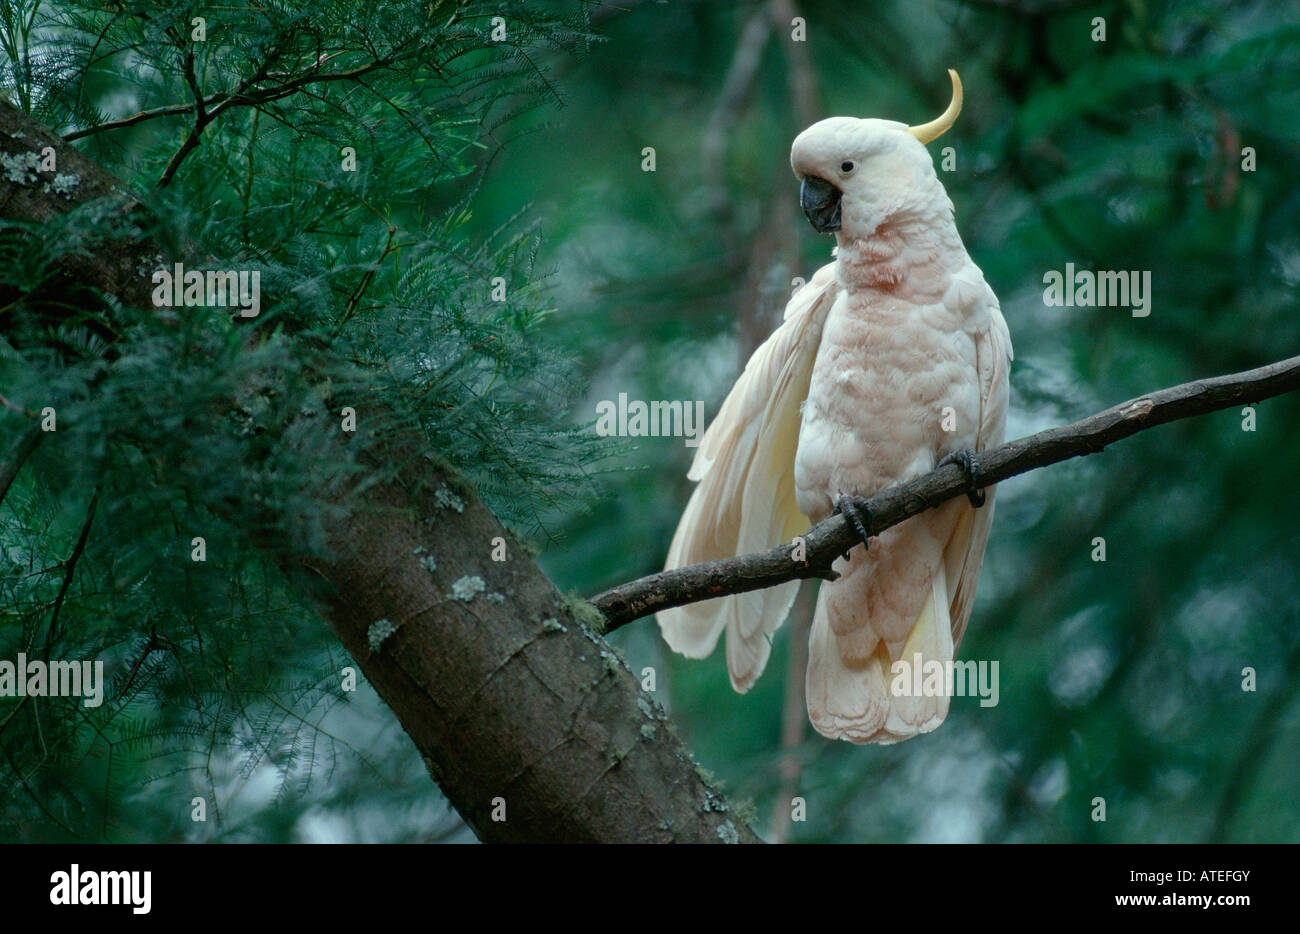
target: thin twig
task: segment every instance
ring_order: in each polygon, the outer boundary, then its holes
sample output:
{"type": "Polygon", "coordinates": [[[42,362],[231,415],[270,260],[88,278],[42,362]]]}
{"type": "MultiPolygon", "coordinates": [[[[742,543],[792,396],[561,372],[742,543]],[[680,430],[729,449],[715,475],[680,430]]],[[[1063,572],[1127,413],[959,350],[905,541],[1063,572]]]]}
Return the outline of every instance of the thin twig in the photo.
{"type": "Polygon", "coordinates": [[[124,684],[117,694],[114,700],[119,700],[126,696],[132,685],[142,664],[154,651],[161,650],[163,647],[155,631],[151,630],[150,636],[144,647],[132,664],[124,684]]]}
{"type": "Polygon", "coordinates": [[[211,120],[196,118],[196,121],[180,147],[170,160],[156,186],[159,189],[165,188],[171,181],[183,161],[197,146],[202,133],[211,120]]]}
{"type": "Polygon", "coordinates": [[[29,423],[0,464],[0,503],[4,500],[14,480],[24,464],[39,445],[47,433],[42,430],[39,422],[34,420],[29,423]]]}
{"type": "Polygon", "coordinates": [[[96,486],[91,499],[88,510],[77,541],[69,558],[65,563],[65,576],[55,600],[44,646],[44,657],[48,661],[50,650],[57,637],[57,624],[64,600],[72,582],[77,564],[86,546],[91,526],[96,512],[101,487],[96,486]]]}
{"type": "MultiPolygon", "coordinates": [[[[102,123],[63,134],[62,139],[66,142],[71,142],[81,138],[116,129],[127,128],[146,121],[163,117],[189,114],[193,109],[193,105],[189,103],[168,105],[150,110],[142,111],[128,117],[102,123]]],[[[205,98],[205,105],[209,106],[229,96],[229,92],[218,92],[205,98]]]]}
{"type": "Polygon", "coordinates": [[[195,57],[192,43],[187,45],[182,34],[174,30],[169,30],[178,47],[183,53],[183,75],[194,99],[194,122],[191,130],[179,149],[170,160],[156,187],[160,189],[168,185],[186,156],[197,146],[204,129],[212,119],[208,112],[204,96],[195,71],[195,57]]]}
{"type": "Polygon", "coordinates": [[[398,228],[390,224],[387,230],[387,237],[385,245],[380,255],[365,272],[349,298],[344,313],[333,331],[336,336],[351,319],[355,313],[361,300],[372,283],[380,266],[393,251],[393,240],[398,228]]]}

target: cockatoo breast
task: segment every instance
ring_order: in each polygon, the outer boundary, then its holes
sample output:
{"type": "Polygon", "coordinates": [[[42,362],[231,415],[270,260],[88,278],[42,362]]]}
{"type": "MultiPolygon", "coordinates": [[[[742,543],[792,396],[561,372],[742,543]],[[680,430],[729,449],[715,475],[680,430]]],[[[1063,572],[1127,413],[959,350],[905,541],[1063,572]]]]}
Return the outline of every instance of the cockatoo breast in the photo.
{"type": "Polygon", "coordinates": [[[907,231],[878,230],[872,238],[842,241],[836,256],[841,289],[827,316],[804,405],[794,468],[795,493],[800,510],[814,522],[830,514],[840,494],[870,496],[884,488],[929,472],[944,454],[975,447],[980,420],[980,389],[972,331],[982,323],[972,320],[971,302],[954,301],[954,273],[969,275],[974,268],[949,221],[949,231],[928,226],[923,236],[909,236],[907,231]]]}

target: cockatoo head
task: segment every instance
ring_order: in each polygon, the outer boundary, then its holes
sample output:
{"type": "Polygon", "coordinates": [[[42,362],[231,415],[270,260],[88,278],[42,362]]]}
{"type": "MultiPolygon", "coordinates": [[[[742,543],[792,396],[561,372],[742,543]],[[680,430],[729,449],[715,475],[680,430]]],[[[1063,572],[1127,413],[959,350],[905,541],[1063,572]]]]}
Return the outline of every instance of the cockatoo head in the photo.
{"type": "Polygon", "coordinates": [[[883,224],[912,215],[926,218],[951,206],[936,176],[931,158],[924,146],[951,127],[962,107],[962,87],[956,71],[949,69],[954,92],[948,108],[938,119],[916,127],[889,120],[834,117],[820,121],[800,133],[792,145],[791,165],[801,182],[801,205],[807,217],[818,232],[836,232],[839,242],[872,236],[883,224]]]}

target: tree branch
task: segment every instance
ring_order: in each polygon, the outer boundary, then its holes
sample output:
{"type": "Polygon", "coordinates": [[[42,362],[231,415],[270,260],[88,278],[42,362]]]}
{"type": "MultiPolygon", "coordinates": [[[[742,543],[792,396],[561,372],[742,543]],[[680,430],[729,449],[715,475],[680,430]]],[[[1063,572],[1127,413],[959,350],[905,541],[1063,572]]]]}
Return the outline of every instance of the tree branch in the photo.
{"type": "MultiPolygon", "coordinates": [[[[1101,451],[1108,445],[1157,425],[1252,402],[1300,389],[1300,360],[1300,355],[1248,371],[1180,384],[1145,395],[1061,427],[1052,428],[979,453],[979,488],[987,486],[1040,467],[1101,451]]],[[[806,561],[793,560],[794,543],[786,543],[761,553],[722,559],[650,575],[597,594],[590,600],[607,618],[607,632],[654,612],[715,597],[761,589],[792,580],[819,577],[833,580],[837,575],[831,567],[836,558],[861,542],[845,517],[836,514],[811,527],[802,537],[806,561]]],[[[875,535],[909,518],[966,492],[968,485],[960,467],[952,463],[911,481],[881,491],[866,502],[870,515],[869,534],[875,535]]]]}
{"type": "Polygon", "coordinates": [[[195,58],[192,45],[187,48],[183,36],[177,34],[175,30],[169,30],[183,54],[183,70],[186,81],[195,100],[195,116],[193,125],[180,148],[170,160],[157,185],[161,189],[167,186],[186,157],[197,146],[202,133],[211,119],[207,110],[204,97],[195,70],[195,58]]]}

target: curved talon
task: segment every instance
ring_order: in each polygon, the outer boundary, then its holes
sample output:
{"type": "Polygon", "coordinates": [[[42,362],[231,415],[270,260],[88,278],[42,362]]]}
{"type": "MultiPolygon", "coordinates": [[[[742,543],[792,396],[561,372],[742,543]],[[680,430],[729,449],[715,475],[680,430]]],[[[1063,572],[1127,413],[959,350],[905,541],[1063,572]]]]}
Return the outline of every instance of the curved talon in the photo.
{"type": "MultiPolygon", "coordinates": [[[[865,547],[869,549],[869,528],[872,522],[871,513],[865,499],[842,494],[836,501],[834,514],[841,514],[846,517],[858,535],[865,547]]],[[[849,553],[845,552],[843,557],[847,558],[849,553]]]]}
{"type": "Polygon", "coordinates": [[[957,464],[962,470],[967,480],[967,496],[973,507],[978,508],[983,506],[986,501],[986,495],[984,490],[977,487],[979,476],[979,466],[977,456],[968,448],[946,455],[936,465],[936,469],[951,464],[957,464]]]}

